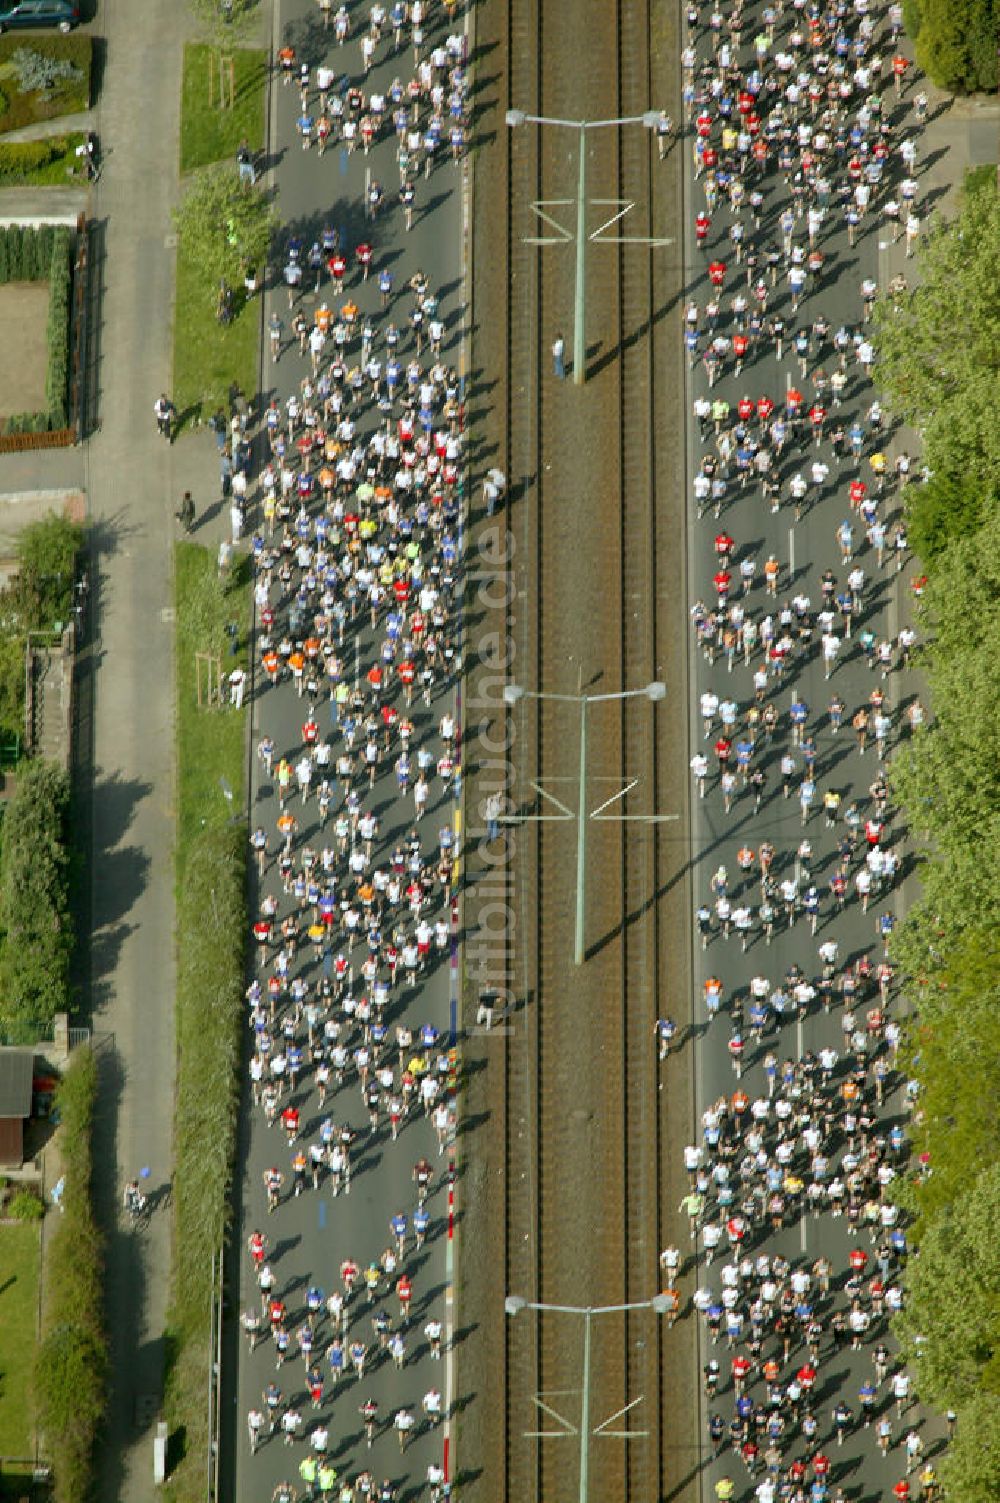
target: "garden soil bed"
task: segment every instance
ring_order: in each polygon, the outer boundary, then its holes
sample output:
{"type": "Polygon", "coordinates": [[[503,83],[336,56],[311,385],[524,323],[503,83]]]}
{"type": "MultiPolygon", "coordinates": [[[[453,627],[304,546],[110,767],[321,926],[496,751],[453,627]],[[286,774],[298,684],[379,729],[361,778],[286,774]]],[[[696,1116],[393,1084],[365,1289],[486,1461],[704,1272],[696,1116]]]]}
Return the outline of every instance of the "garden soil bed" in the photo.
{"type": "Polygon", "coordinates": [[[47,331],[49,287],[47,282],[14,282],[0,285],[0,350],[8,352],[7,359],[0,358],[0,420],[15,413],[46,410],[47,331]]]}

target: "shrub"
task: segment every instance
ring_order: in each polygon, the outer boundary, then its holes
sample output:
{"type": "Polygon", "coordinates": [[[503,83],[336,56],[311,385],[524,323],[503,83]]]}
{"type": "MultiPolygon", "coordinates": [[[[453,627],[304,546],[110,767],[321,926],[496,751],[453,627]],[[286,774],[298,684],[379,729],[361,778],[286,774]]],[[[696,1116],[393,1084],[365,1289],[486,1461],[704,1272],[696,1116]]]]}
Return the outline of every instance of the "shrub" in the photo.
{"type": "Polygon", "coordinates": [[[45,1280],[46,1318],[42,1341],[35,1356],[34,1393],[47,1453],[52,1459],[56,1503],[76,1503],[90,1494],[95,1436],[104,1414],[108,1362],[102,1303],[103,1246],[91,1205],[92,1123],[97,1084],[96,1065],[90,1048],[76,1051],[58,1089],[55,1102],[60,1121],[59,1143],[66,1181],[62,1214],[54,1218],[46,1253],[45,1280]]]}
{"type": "Polygon", "coordinates": [[[33,275],[35,280],[45,281],[50,278],[55,240],[56,227],[51,225],[43,225],[35,228],[32,237],[33,265],[33,275]]]}
{"type": "MultiPolygon", "coordinates": [[[[42,140],[0,144],[0,180],[21,177],[45,167],[65,151],[65,137],[49,137],[42,140]]],[[[29,280],[32,276],[31,245],[29,240],[22,266],[22,277],[29,280]]]]}
{"type": "Polygon", "coordinates": [[[7,227],[0,225],[0,284],[6,283],[9,279],[8,252],[7,227]]]}
{"type": "Polygon", "coordinates": [[[83,542],[83,532],[80,526],[53,512],[23,529],[17,544],[18,570],[0,601],[0,608],[6,616],[15,618],[23,630],[51,630],[57,621],[67,621],[72,608],[76,559],[83,542]]]}
{"type": "Polygon", "coordinates": [[[20,1222],[36,1221],[42,1219],[45,1213],[45,1207],[43,1202],[35,1192],[27,1188],[23,1188],[15,1193],[9,1200],[6,1208],[8,1217],[20,1222]]]}
{"type": "Polygon", "coordinates": [[[9,281],[21,280],[23,275],[23,240],[25,232],[22,226],[16,224],[8,226],[7,235],[7,243],[9,274],[9,281]]]}
{"type": "Polygon", "coordinates": [[[50,92],[81,83],[84,78],[83,70],[67,59],[54,57],[30,47],[20,47],[12,55],[10,61],[16,76],[20,92],[50,92]]]}
{"type": "Polygon", "coordinates": [[[69,311],[71,279],[69,233],[68,228],[60,227],[53,237],[51,264],[49,276],[49,300],[47,334],[47,353],[46,394],[48,414],[53,428],[65,427],[67,415],[69,364],[69,311]]]}
{"type": "Polygon", "coordinates": [[[55,1013],[69,1009],[69,968],[73,945],[73,929],[69,906],[69,867],[68,824],[70,785],[67,773],[53,763],[29,762],[19,777],[5,817],[3,846],[0,855],[0,919],[7,939],[0,957],[0,1032],[12,1043],[33,1043],[50,1036],[55,1013]]]}

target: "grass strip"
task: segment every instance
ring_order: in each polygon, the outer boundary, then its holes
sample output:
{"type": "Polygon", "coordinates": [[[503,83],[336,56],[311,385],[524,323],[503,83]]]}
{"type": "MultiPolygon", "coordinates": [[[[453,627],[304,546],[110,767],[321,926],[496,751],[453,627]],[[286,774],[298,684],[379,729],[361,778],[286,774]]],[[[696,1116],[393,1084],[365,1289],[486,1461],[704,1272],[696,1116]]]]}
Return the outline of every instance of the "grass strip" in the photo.
{"type": "Polygon", "coordinates": [[[36,1336],[40,1255],[40,1229],[37,1223],[0,1225],[0,1375],[0,1454],[9,1457],[28,1458],[34,1454],[34,1430],[32,1422],[31,1388],[36,1336]]]}
{"type": "Polygon", "coordinates": [[[92,1125],[97,1086],[96,1064],[90,1047],[76,1050],[57,1090],[55,1108],[59,1116],[58,1144],[65,1180],[61,1214],[49,1212],[44,1274],[43,1335],[35,1355],[34,1388],[43,1452],[53,1466],[55,1503],[77,1503],[91,1494],[95,1437],[104,1416],[109,1355],[103,1317],[103,1240],[94,1219],[91,1200],[92,1125]]]}
{"type": "Polygon", "coordinates": [[[181,429],[190,422],[204,420],[221,405],[226,408],[236,387],[249,400],[257,389],[260,341],[260,309],[256,298],[244,303],[241,289],[235,289],[237,313],[230,325],[224,327],[213,315],[218,288],[184,251],[181,243],[177,250],[174,338],[174,397],[181,429]]]}
{"type": "Polygon", "coordinates": [[[184,49],[181,108],[180,153],[180,170],[183,174],[217,161],[234,158],[244,138],[255,153],[261,151],[264,145],[267,56],[262,49],[237,48],[231,52],[233,89],[232,104],[228,105],[229,73],[224,68],[227,106],[221,104],[218,49],[202,44],[187,44],[184,49]]]}
{"type": "Polygon", "coordinates": [[[228,578],[220,578],[212,551],[182,542],[175,551],[178,825],[176,856],[178,974],[176,1004],[177,1068],[174,1138],[174,1262],[169,1331],[166,1409],[173,1439],[168,1494],[179,1503],[202,1503],[207,1443],[205,1393],[210,1344],[212,1258],[224,1241],[229,1221],[240,1091],[245,950],[247,933],[246,882],[247,829],[242,818],[245,759],[245,713],[232,707],[197,706],[198,652],[215,656],[223,671],[244,660],[249,563],[243,559],[228,578]],[[231,653],[230,623],[237,623],[236,656],[231,653]],[[222,779],[233,794],[232,806],[223,791],[222,779]]]}

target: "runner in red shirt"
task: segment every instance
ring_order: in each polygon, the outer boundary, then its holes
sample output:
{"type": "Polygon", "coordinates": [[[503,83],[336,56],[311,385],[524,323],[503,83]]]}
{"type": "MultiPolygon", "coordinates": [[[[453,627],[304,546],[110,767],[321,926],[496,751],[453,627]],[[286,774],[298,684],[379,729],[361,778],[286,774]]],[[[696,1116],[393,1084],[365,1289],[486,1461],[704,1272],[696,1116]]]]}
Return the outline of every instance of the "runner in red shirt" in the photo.
{"type": "Polygon", "coordinates": [[[711,224],[710,216],[702,209],[696,216],[695,221],[695,227],[696,243],[700,248],[704,248],[706,243],[711,224]]]}
{"type": "Polygon", "coordinates": [[[710,281],[715,288],[721,289],[724,283],[726,272],[726,262],[717,260],[710,263],[708,269],[710,281]]]}
{"type": "Polygon", "coordinates": [[[367,281],[371,265],[373,252],[370,244],[366,242],[362,242],[356,247],[355,255],[362,272],[363,281],[367,281]]]}
{"type": "Polygon", "coordinates": [[[909,60],[901,54],[896,54],[892,60],[892,67],[896,96],[897,98],[901,97],[909,64],[909,60]]]}
{"type": "Polygon", "coordinates": [[[817,1452],[812,1459],[812,1466],[815,1477],[821,1480],[829,1476],[831,1464],[829,1459],[823,1452],[817,1452]]]}
{"type": "Polygon", "coordinates": [[[347,267],[346,259],[341,251],[336,251],[328,258],[328,269],[335,284],[338,288],[342,285],[347,267]]]}

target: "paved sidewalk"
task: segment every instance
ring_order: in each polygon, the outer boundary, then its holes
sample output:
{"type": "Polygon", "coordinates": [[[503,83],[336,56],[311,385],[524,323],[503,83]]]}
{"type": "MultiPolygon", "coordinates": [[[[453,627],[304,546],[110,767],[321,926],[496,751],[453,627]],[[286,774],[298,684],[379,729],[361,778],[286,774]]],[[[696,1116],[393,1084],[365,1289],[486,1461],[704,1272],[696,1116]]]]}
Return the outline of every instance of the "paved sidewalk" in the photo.
{"type": "Polygon", "coordinates": [[[164,1329],[170,1274],[170,1218],[158,1215],[139,1238],[118,1223],[119,1187],[142,1166],[150,1166],[152,1189],[170,1176],[174,1057],[174,788],[172,578],[174,455],[157,433],[152,404],[170,385],[174,254],[168,240],[175,197],[182,44],[187,18],[185,6],[136,6],[129,0],[104,0],[99,17],[109,39],[107,67],[96,112],[96,130],[115,154],[91,197],[92,211],[104,234],[96,405],[100,427],[86,450],[86,479],[94,537],[95,616],[100,648],[94,678],[91,995],[95,1030],[113,1035],[113,1046],[102,1052],[96,1151],[98,1213],[108,1236],[106,1287],[112,1359],[110,1407],[99,1462],[98,1495],[105,1500],[147,1500],[152,1486],[152,1440],[163,1387],[164,1329]]]}
{"type": "Polygon", "coordinates": [[[92,109],[62,116],[55,119],[40,121],[28,126],[3,133],[3,144],[27,141],[93,129],[95,113],[92,109]]]}

